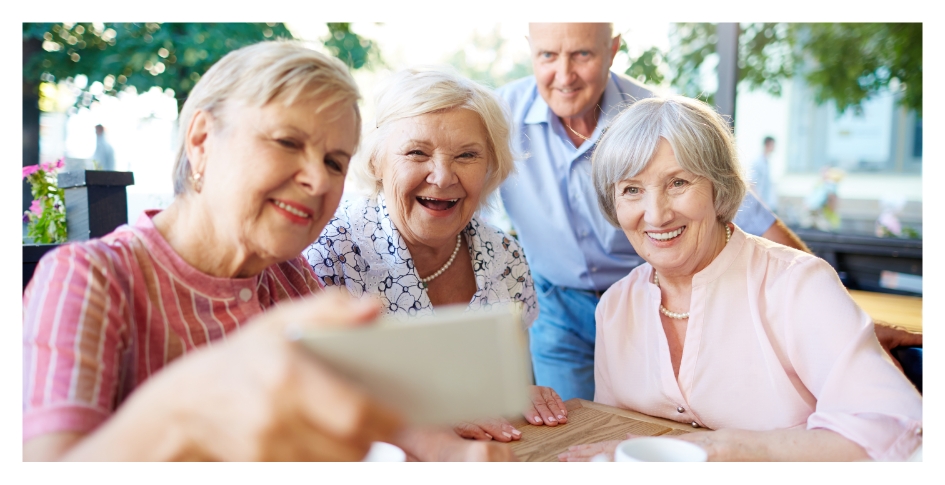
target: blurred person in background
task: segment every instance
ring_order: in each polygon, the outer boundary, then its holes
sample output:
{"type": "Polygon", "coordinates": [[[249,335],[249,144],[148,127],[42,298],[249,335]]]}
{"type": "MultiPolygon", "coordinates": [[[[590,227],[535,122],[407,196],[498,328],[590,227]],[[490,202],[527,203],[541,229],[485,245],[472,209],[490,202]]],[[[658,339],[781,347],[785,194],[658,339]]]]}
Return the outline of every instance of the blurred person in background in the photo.
{"type": "Polygon", "coordinates": [[[770,136],[766,136],[763,140],[763,152],[750,164],[749,171],[749,188],[754,192],[756,197],[767,205],[769,209],[776,210],[776,194],[772,185],[770,170],[770,157],[775,149],[775,142],[774,138],[770,136]]]}
{"type": "Polygon", "coordinates": [[[105,129],[101,124],[95,125],[96,141],[96,147],[92,159],[95,164],[97,170],[114,171],[115,169],[114,151],[112,147],[105,136],[105,129]]]}
{"type": "Polygon", "coordinates": [[[285,334],[288,325],[306,328],[361,325],[376,319],[381,309],[375,300],[356,300],[338,291],[304,299],[322,289],[300,251],[316,239],[338,206],[348,165],[360,138],[359,90],[342,62],[293,42],[265,42],[233,51],[210,68],[193,89],[181,111],[173,178],[176,198],[167,209],[146,211],[134,225],[124,225],[100,239],[60,246],[43,257],[24,293],[23,414],[23,456],[25,460],[360,460],[375,440],[390,440],[400,428],[399,417],[323,366],[285,334]]]}

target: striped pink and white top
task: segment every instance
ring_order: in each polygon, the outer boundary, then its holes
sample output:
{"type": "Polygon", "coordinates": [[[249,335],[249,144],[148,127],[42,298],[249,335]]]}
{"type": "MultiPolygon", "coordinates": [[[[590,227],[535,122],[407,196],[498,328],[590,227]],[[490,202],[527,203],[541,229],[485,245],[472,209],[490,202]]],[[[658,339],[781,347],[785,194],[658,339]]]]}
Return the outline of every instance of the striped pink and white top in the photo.
{"type": "Polygon", "coordinates": [[[24,293],[23,414],[23,441],[51,432],[89,432],[106,420],[135,388],[168,363],[194,349],[221,339],[277,302],[310,294],[321,289],[308,263],[301,257],[269,267],[256,277],[235,279],[211,277],[197,270],[180,258],[156,229],[151,219],[158,211],[147,211],[134,226],[124,225],[100,239],[62,246],[43,257],[24,293]]]}

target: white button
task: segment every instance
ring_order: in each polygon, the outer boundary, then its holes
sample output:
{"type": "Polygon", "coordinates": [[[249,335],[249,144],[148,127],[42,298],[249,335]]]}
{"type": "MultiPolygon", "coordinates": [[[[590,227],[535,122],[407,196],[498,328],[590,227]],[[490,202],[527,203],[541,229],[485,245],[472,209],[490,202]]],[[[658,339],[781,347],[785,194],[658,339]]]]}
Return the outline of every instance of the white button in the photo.
{"type": "Polygon", "coordinates": [[[239,294],[239,298],[244,302],[245,302],[249,301],[252,296],[252,292],[253,291],[248,288],[244,288],[240,290],[239,294]]]}
{"type": "Polygon", "coordinates": [[[681,406],[677,407],[677,412],[680,413],[686,412],[684,411],[686,410],[682,407],[681,406]]]}
{"type": "Polygon", "coordinates": [[[695,421],[694,420],[691,424],[693,428],[698,428],[700,427],[698,423],[695,421]]]}

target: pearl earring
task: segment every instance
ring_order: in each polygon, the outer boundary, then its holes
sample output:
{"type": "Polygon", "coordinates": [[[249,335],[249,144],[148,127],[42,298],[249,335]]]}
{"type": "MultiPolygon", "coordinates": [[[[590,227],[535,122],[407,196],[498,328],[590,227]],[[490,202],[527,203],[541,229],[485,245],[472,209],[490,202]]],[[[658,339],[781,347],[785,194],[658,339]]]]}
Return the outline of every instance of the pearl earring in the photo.
{"type": "Polygon", "coordinates": [[[200,193],[202,189],[203,182],[201,173],[192,173],[190,178],[193,189],[198,193],[200,193]]]}

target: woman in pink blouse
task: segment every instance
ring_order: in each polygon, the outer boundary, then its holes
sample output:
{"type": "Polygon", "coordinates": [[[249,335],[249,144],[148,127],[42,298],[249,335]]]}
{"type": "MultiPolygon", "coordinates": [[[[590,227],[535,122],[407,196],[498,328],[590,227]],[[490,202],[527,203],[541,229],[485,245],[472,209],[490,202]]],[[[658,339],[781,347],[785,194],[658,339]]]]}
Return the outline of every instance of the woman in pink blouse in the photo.
{"type": "MultiPolygon", "coordinates": [[[[729,126],[705,103],[681,97],[646,99],[635,103],[614,121],[594,154],[593,173],[599,204],[611,223],[621,227],[638,253],[647,261],[606,291],[597,309],[597,344],[595,352],[595,401],[714,430],[676,437],[705,447],[710,460],[905,460],[921,443],[922,400],[917,391],[895,367],[876,339],[870,318],[853,302],[830,265],[817,257],[745,233],[730,222],[746,190],[729,126]]],[[[586,460],[601,452],[612,453],[617,441],[572,447],[558,458],[565,461],[586,460]]]]}
{"type": "Polygon", "coordinates": [[[359,324],[372,320],[381,312],[376,302],[358,302],[336,293],[268,308],[321,290],[301,251],[316,239],[338,206],[348,163],[357,146],[360,129],[357,87],[343,63],[292,42],[265,42],[234,51],[215,64],[198,82],[182,109],[174,174],[175,200],[165,211],[149,211],[133,226],[123,226],[103,238],[59,247],[42,259],[24,295],[23,453],[26,460],[118,460],[221,459],[356,460],[364,456],[372,440],[388,440],[400,427],[396,416],[327,370],[285,337],[285,325],[359,324]]]}

